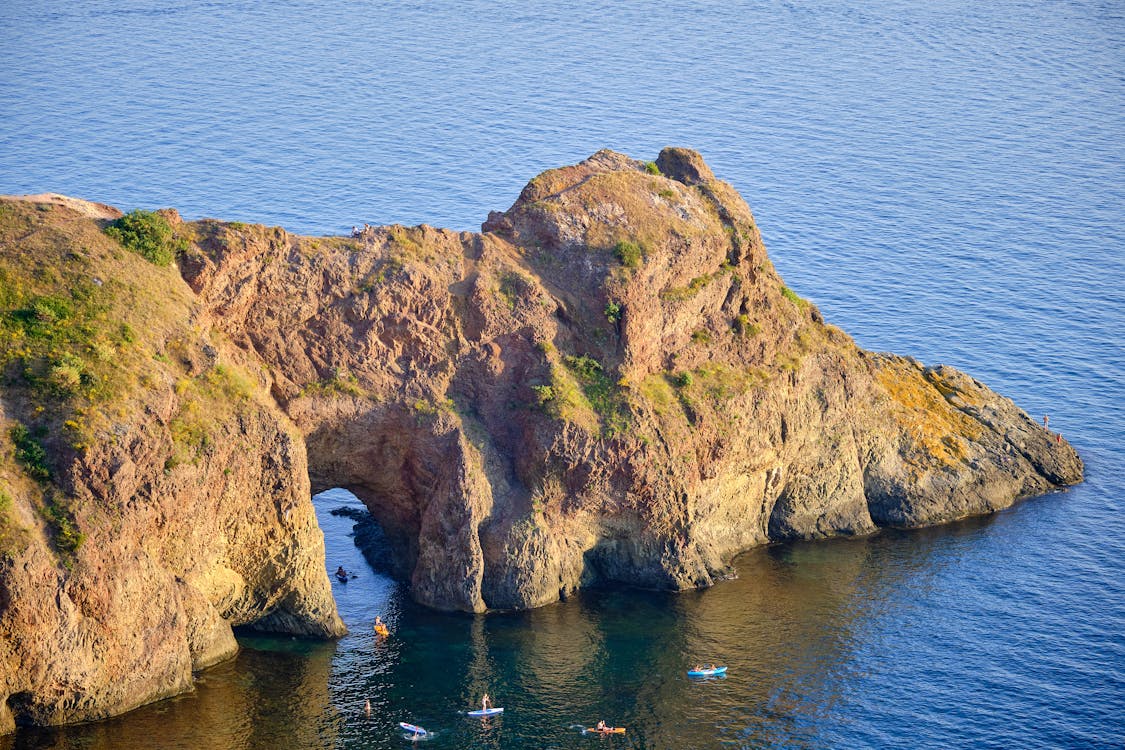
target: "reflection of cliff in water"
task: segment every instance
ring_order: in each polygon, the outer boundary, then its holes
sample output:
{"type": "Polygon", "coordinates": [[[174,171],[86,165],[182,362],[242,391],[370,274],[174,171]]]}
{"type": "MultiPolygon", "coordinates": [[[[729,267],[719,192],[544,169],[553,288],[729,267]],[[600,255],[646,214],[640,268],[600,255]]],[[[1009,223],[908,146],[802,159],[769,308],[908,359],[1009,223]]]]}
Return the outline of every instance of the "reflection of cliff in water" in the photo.
{"type": "Polygon", "coordinates": [[[107,721],[43,730],[28,728],[0,743],[5,750],[118,750],[122,748],[207,748],[211,750],[261,750],[288,747],[331,747],[336,743],[332,724],[324,720],[330,714],[328,682],[335,645],[301,640],[253,638],[254,644],[279,650],[260,650],[244,647],[237,658],[201,672],[194,692],[152,704],[107,721]]]}

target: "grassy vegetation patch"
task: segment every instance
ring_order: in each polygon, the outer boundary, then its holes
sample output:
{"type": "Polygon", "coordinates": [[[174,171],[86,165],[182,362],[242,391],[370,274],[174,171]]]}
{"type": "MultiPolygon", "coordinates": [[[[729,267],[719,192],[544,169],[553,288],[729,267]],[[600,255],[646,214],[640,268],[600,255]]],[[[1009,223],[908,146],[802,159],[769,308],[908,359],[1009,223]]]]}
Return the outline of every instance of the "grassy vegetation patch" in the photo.
{"type": "Polygon", "coordinates": [[[34,293],[35,286],[43,286],[4,268],[0,270],[0,369],[17,376],[41,401],[56,401],[77,398],[93,402],[103,402],[114,398],[130,378],[122,354],[136,341],[136,332],[126,323],[112,321],[115,296],[126,292],[120,284],[104,282],[100,285],[81,275],[58,279],[51,283],[52,287],[69,285],[69,291],[54,289],[47,293],[34,293]]]}
{"type": "Polygon", "coordinates": [[[621,305],[614,301],[609,301],[604,310],[604,314],[608,322],[616,324],[621,318],[623,313],[623,309],[621,305]]]}
{"type": "Polygon", "coordinates": [[[345,395],[361,397],[366,395],[365,391],[361,388],[357,377],[345,368],[336,368],[331,376],[306,385],[301,391],[301,396],[322,396],[345,395]]]}
{"type": "Polygon", "coordinates": [[[787,286],[782,286],[781,291],[782,295],[788,300],[802,310],[808,306],[808,301],[798,295],[787,286]]]}
{"type": "Polygon", "coordinates": [[[625,267],[634,269],[640,266],[645,254],[643,247],[638,243],[626,240],[622,240],[617,242],[614,248],[614,255],[625,267]]]}
{"type": "Polygon", "coordinates": [[[250,402],[254,392],[253,381],[237,367],[227,364],[218,364],[197,375],[180,377],[173,388],[180,399],[179,409],[169,423],[169,427],[173,448],[165,463],[165,472],[170,471],[181,464],[198,464],[201,458],[213,452],[232,417],[242,412],[250,402]]]}
{"type": "Polygon", "coordinates": [[[520,298],[528,294],[531,287],[531,283],[526,277],[519,273],[512,271],[506,271],[501,275],[499,283],[499,291],[501,296],[505,301],[510,310],[515,310],[520,298]]]}
{"type": "Polygon", "coordinates": [[[405,266],[401,259],[392,257],[384,262],[375,270],[358,284],[356,290],[359,293],[369,293],[375,290],[379,286],[392,279],[404,270],[405,266]]]}
{"type": "Polygon", "coordinates": [[[715,276],[714,274],[708,274],[695,277],[684,287],[670,287],[660,292],[660,298],[664,300],[675,301],[683,301],[692,298],[697,294],[713,280],[715,276]]]}
{"type": "Polygon", "coordinates": [[[567,368],[561,365],[552,365],[550,392],[539,391],[538,396],[550,395],[554,397],[547,403],[543,404],[552,416],[577,425],[591,433],[600,431],[600,421],[598,416],[574,374],[567,368]]]}
{"type": "Polygon", "coordinates": [[[16,521],[14,515],[13,499],[0,487],[0,557],[10,557],[15,550],[23,544],[24,533],[16,521]]]}
{"type": "Polygon", "coordinates": [[[650,404],[655,412],[662,415],[667,413],[669,409],[677,403],[677,398],[669,375],[665,373],[655,373],[648,376],[638,384],[636,391],[642,398],[650,404]]]}
{"type": "Polygon", "coordinates": [[[756,323],[752,322],[748,315],[743,314],[736,317],[732,323],[732,327],[736,334],[748,338],[756,336],[761,332],[760,326],[756,323]]]}
{"type": "Polygon", "coordinates": [[[48,492],[41,509],[41,514],[52,530],[52,541],[56,551],[60,554],[63,563],[67,568],[71,567],[74,554],[85,541],[85,535],[78,527],[68,498],[56,489],[52,489],[48,492]]]}
{"type": "Polygon", "coordinates": [[[711,343],[712,337],[710,331],[703,329],[698,329],[692,333],[691,338],[694,344],[705,345],[711,343]]]}
{"type": "Polygon", "coordinates": [[[451,414],[455,413],[455,405],[452,399],[446,397],[444,398],[429,398],[416,400],[413,405],[415,416],[419,419],[435,417],[442,413],[447,413],[451,414]]]}
{"type": "Polygon", "coordinates": [[[169,266],[175,259],[176,255],[186,249],[186,241],[175,237],[173,228],[166,218],[155,212],[140,210],[135,210],[114,221],[104,232],[111,237],[157,266],[169,266]]]}
{"type": "Polygon", "coordinates": [[[664,374],[665,381],[675,387],[673,394],[679,401],[690,421],[696,422],[705,404],[722,415],[730,401],[743,396],[754,388],[769,383],[770,375],[762,368],[741,368],[719,363],[712,363],[693,370],[664,374]]]}
{"type": "Polygon", "coordinates": [[[407,256],[428,262],[436,261],[436,255],[424,240],[422,230],[416,228],[412,229],[399,225],[392,225],[388,230],[390,241],[407,256]]]}
{"type": "Polygon", "coordinates": [[[601,420],[604,434],[613,437],[627,429],[630,423],[628,410],[619,388],[597,360],[586,355],[564,357],[564,364],[574,375],[591,407],[601,420]]]}
{"type": "Polygon", "coordinates": [[[29,476],[40,482],[48,481],[51,477],[51,472],[47,462],[47,453],[39,439],[42,435],[35,435],[22,423],[17,422],[11,429],[9,435],[15,448],[15,456],[17,460],[29,476]]]}

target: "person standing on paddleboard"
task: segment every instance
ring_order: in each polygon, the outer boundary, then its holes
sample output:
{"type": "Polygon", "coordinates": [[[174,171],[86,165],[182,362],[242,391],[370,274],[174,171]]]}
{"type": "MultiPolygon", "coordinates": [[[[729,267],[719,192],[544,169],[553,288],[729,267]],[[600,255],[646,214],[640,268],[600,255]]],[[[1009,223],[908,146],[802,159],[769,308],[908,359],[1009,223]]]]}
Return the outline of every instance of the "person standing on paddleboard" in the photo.
{"type": "Polygon", "coordinates": [[[486,711],[491,708],[491,700],[488,694],[485,693],[482,698],[482,710],[486,711]]]}

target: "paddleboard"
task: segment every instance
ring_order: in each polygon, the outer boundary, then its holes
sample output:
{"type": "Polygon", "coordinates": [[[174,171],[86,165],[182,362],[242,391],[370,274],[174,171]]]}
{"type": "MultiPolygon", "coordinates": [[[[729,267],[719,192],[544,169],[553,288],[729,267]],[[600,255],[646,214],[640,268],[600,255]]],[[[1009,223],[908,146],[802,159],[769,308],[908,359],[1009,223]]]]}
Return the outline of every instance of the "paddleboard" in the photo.
{"type": "Polygon", "coordinates": [[[720,675],[724,674],[727,670],[726,665],[712,669],[696,670],[688,670],[687,675],[693,677],[700,677],[720,675]]]}
{"type": "Polygon", "coordinates": [[[467,716],[480,717],[498,714],[503,712],[505,708],[499,707],[497,708],[493,708],[470,711],[466,713],[467,716]]]}
{"type": "Polygon", "coordinates": [[[404,722],[399,722],[399,726],[403,729],[409,732],[423,736],[428,734],[427,730],[415,725],[404,722]]]}

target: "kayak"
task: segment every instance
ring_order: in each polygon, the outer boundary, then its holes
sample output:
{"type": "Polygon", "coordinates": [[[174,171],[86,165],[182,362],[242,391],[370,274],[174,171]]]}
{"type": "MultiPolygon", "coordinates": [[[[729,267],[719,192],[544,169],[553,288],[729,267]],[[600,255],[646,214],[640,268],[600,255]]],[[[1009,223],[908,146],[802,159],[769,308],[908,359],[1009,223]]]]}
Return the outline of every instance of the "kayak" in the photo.
{"type": "Polygon", "coordinates": [[[404,722],[399,722],[399,726],[403,729],[414,734],[424,736],[428,734],[427,730],[415,725],[404,722]]]}
{"type": "Polygon", "coordinates": [[[604,729],[587,728],[583,731],[591,733],[610,734],[616,734],[618,733],[623,734],[626,732],[626,728],[622,727],[608,727],[604,729]]]}
{"type": "Polygon", "coordinates": [[[343,583],[347,583],[349,579],[347,575],[342,575],[336,574],[336,576],[339,581],[343,583]]]}
{"type": "Polygon", "coordinates": [[[727,671],[727,667],[724,666],[707,669],[697,670],[688,670],[687,674],[691,677],[700,677],[722,675],[727,671]]]}
{"type": "Polygon", "coordinates": [[[496,708],[492,708],[470,711],[466,713],[467,716],[478,717],[489,716],[501,713],[505,710],[501,706],[496,708]]]}
{"type": "Polygon", "coordinates": [[[382,636],[389,636],[389,629],[384,625],[375,625],[373,629],[376,634],[382,636]]]}

